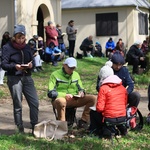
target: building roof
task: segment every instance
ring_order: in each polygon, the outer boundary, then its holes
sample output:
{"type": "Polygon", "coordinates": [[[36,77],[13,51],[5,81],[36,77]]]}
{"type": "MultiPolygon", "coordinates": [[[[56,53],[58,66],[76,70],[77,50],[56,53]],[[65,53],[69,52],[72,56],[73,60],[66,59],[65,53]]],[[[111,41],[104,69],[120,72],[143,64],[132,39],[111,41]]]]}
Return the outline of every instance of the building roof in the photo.
{"type": "Polygon", "coordinates": [[[148,0],[61,0],[62,4],[62,9],[71,9],[75,8],[73,9],[78,8],[88,8],[103,7],[112,7],[127,6],[137,6],[138,4],[138,7],[150,8],[150,3],[148,2],[146,1],[148,0]]]}

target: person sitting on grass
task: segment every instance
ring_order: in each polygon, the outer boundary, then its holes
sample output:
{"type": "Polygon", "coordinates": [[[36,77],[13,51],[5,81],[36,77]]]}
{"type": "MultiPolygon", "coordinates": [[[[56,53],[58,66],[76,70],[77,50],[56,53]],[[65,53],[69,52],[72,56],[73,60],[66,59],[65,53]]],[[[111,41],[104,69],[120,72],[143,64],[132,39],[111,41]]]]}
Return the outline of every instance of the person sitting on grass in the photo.
{"type": "Polygon", "coordinates": [[[50,77],[48,88],[48,97],[52,99],[52,104],[54,108],[56,108],[58,116],[58,120],[65,121],[66,121],[65,113],[66,111],[66,107],[69,108],[76,108],[80,107],[85,106],[83,111],[82,116],[78,123],[78,128],[86,128],[88,127],[90,107],[94,105],[95,105],[96,100],[96,96],[92,95],[85,94],[85,90],[84,90],[80,76],[75,70],[77,66],[77,62],[75,58],[71,57],[68,57],[63,63],[63,67],[60,69],[53,72],[50,77]]]}
{"type": "MultiPolygon", "coordinates": [[[[127,92],[125,88],[122,84],[122,81],[118,76],[114,75],[113,69],[111,68],[112,62],[108,61],[109,62],[106,62],[105,66],[102,67],[100,71],[99,76],[101,79],[99,84],[100,88],[98,94],[97,102],[96,106],[96,110],[91,110],[90,113],[90,123],[91,121],[90,128],[90,132],[95,134],[99,136],[104,136],[104,129],[107,128],[111,131],[110,132],[115,132],[115,134],[118,134],[117,130],[112,131],[112,129],[115,129],[114,125],[110,128],[107,127],[105,123],[106,120],[110,122],[116,123],[120,123],[125,122],[126,118],[126,114],[127,96],[127,92]]],[[[122,124],[117,126],[118,129],[122,135],[126,135],[127,133],[127,128],[122,124]]]]}
{"type": "Polygon", "coordinates": [[[83,51],[84,56],[87,57],[85,56],[90,57],[92,58],[94,55],[95,49],[94,51],[93,41],[93,37],[91,34],[90,36],[85,38],[82,42],[80,46],[80,50],[83,51]]]}
{"type": "Polygon", "coordinates": [[[104,57],[104,54],[102,52],[102,47],[100,43],[100,42],[97,41],[95,44],[95,56],[102,57],[104,57]]]}
{"type": "Polygon", "coordinates": [[[61,50],[56,46],[55,46],[53,42],[50,42],[49,47],[46,47],[45,54],[46,52],[46,60],[44,61],[48,62],[52,62],[53,67],[54,66],[57,66],[58,65],[57,62],[59,60],[61,60],[61,50]]]}
{"type": "Polygon", "coordinates": [[[141,71],[142,72],[145,70],[146,66],[147,66],[145,57],[142,50],[141,51],[141,47],[142,43],[140,41],[136,41],[130,48],[126,56],[126,60],[128,63],[128,64],[133,66],[132,73],[135,74],[139,74],[139,70],[138,66],[140,65],[141,71]]]}

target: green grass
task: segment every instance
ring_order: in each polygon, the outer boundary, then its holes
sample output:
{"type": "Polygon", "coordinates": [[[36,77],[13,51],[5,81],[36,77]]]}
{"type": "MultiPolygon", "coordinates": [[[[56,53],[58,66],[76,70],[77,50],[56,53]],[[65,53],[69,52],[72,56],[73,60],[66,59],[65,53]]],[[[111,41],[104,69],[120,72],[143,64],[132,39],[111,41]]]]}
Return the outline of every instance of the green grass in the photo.
{"type": "MultiPolygon", "coordinates": [[[[88,135],[81,132],[74,138],[66,138],[62,140],[51,141],[51,142],[47,141],[43,139],[36,139],[29,134],[22,135],[20,134],[16,134],[8,136],[4,135],[0,135],[0,150],[56,150],[86,150],[90,149],[95,150],[130,150],[149,150],[150,148],[150,138],[149,134],[150,132],[150,128],[148,125],[144,125],[144,127],[142,131],[138,132],[133,132],[129,131],[128,135],[119,139],[118,138],[119,143],[114,137],[114,145],[110,140],[100,139],[99,139],[95,137],[88,136],[88,135]]],[[[77,71],[78,71],[81,76],[82,81],[87,93],[96,94],[97,94],[95,87],[96,85],[97,76],[102,65],[107,61],[106,58],[86,58],[78,60],[78,66],[76,70],[77,71]]],[[[48,84],[50,75],[53,71],[62,67],[62,62],[59,62],[59,65],[56,67],[54,67],[50,64],[43,63],[43,65],[44,71],[39,73],[33,73],[33,77],[38,94],[40,100],[48,100],[47,96],[48,84]]],[[[142,88],[147,89],[147,85],[149,84],[149,76],[145,74],[141,75],[136,75],[134,76],[135,82],[135,87],[138,88],[142,88]]],[[[10,95],[7,86],[0,88],[0,97],[1,99],[5,99],[10,98],[10,95]]],[[[6,76],[5,78],[5,83],[6,81],[6,76]]],[[[128,69],[131,71],[131,68],[128,69]]]]}

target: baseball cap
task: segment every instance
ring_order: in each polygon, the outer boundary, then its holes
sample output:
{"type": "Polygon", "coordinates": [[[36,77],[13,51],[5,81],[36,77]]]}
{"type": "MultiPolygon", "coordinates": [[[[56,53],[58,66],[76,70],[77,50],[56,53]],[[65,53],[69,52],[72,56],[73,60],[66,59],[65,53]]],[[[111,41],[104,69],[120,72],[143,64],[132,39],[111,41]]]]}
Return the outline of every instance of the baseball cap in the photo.
{"type": "Polygon", "coordinates": [[[66,59],[63,64],[67,64],[69,68],[70,67],[77,67],[77,62],[75,58],[71,57],[70,57],[66,59]]]}

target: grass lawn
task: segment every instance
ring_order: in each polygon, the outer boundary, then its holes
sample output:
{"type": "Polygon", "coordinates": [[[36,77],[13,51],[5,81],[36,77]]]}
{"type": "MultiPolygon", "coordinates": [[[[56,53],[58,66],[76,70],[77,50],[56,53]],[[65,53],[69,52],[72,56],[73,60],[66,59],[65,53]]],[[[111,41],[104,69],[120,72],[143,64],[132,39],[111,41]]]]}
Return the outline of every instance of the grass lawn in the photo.
{"type": "MultiPolygon", "coordinates": [[[[82,131],[78,133],[75,137],[76,138],[65,138],[62,140],[52,141],[50,142],[43,139],[36,139],[30,135],[28,134],[23,135],[19,134],[16,134],[8,136],[4,135],[0,135],[0,150],[56,150],[90,150],[88,149],[97,150],[149,150],[150,148],[150,135],[149,137],[150,132],[150,128],[146,123],[143,128],[141,132],[130,131],[126,137],[119,138],[118,141],[114,138],[114,143],[113,145],[111,140],[109,140],[101,139],[87,135],[86,133],[82,131]]],[[[106,62],[106,58],[85,58],[77,60],[79,65],[78,66],[76,70],[81,76],[82,81],[87,93],[96,94],[97,94],[95,87],[96,85],[97,76],[102,65],[106,62]]],[[[39,97],[40,100],[48,100],[47,95],[49,77],[50,75],[53,71],[62,67],[62,62],[59,62],[59,64],[57,67],[53,67],[52,65],[44,63],[43,64],[44,71],[39,73],[33,73],[33,78],[35,82],[35,84],[39,97]]],[[[139,75],[133,76],[135,80],[135,88],[147,88],[150,78],[145,74],[142,75],[139,75]]],[[[0,98],[6,99],[9,97],[10,99],[8,92],[9,92],[7,86],[1,90],[0,88],[0,98]]],[[[5,83],[6,81],[6,76],[5,78],[5,83]]],[[[128,69],[131,71],[131,68],[128,69]]]]}

